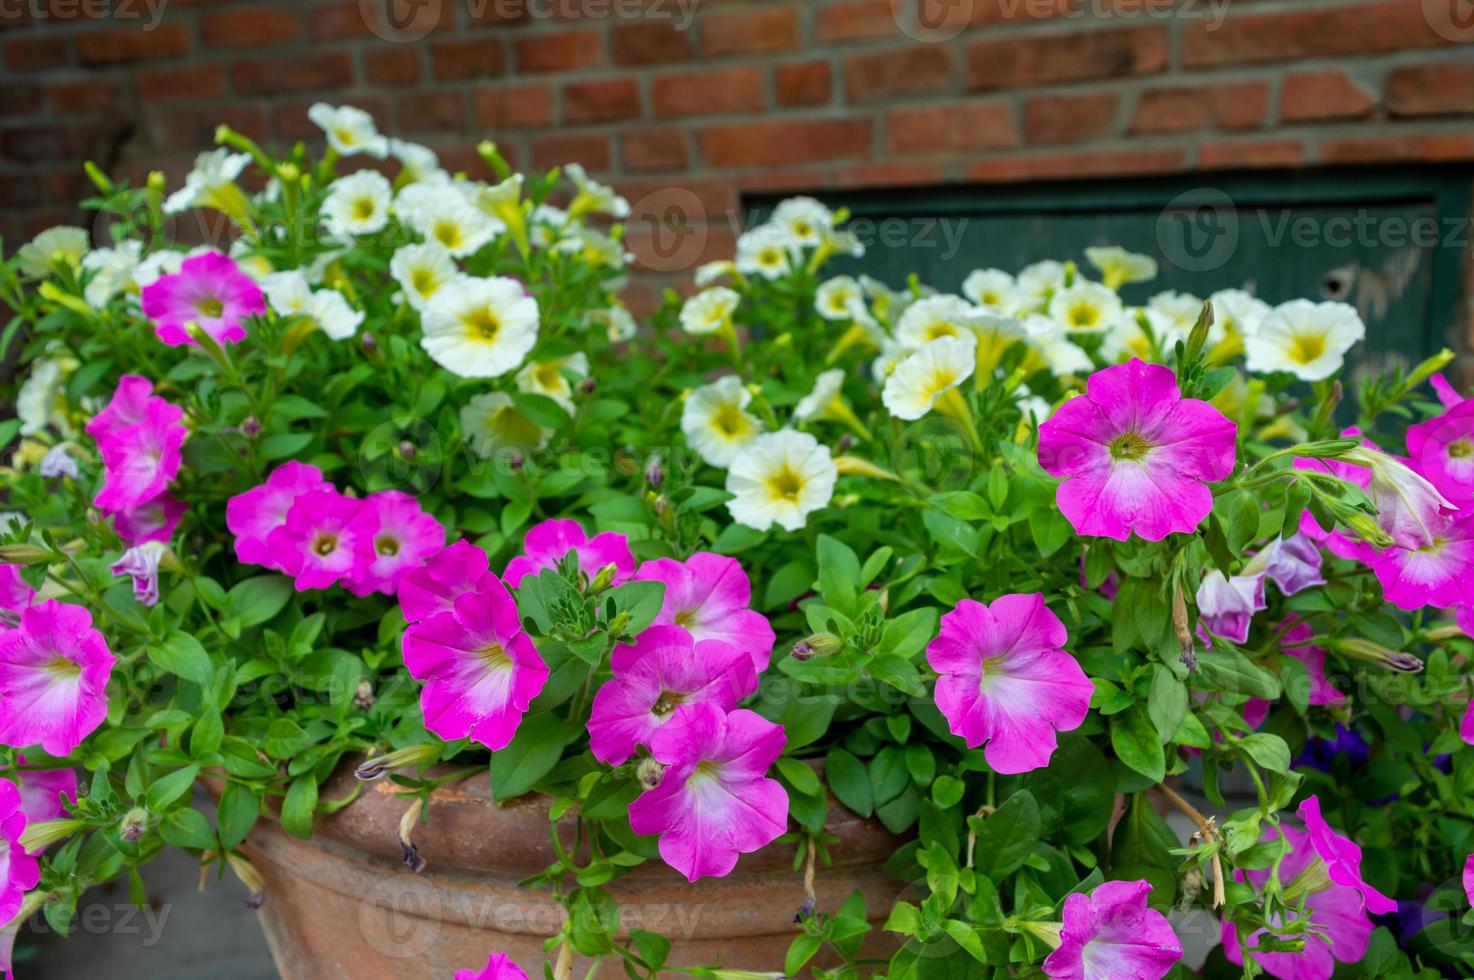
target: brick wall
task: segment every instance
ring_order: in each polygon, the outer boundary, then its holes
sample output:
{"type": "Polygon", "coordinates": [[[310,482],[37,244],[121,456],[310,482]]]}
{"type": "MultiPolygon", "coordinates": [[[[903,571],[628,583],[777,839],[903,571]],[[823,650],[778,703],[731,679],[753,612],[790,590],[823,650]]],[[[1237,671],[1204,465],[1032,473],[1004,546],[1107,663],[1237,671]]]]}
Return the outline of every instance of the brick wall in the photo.
{"type": "Polygon", "coordinates": [[[79,163],[91,157],[137,179],[152,166],[180,175],[222,121],[262,141],[284,142],[316,136],[304,113],[314,100],[354,103],[375,112],[386,131],[433,145],[449,166],[479,170],[471,148],[477,138],[493,137],[517,165],[542,167],[574,160],[613,180],[637,205],[629,242],[648,267],[670,276],[698,260],[730,253],[741,192],[1138,175],[1249,168],[1474,160],[1474,27],[1457,20],[1462,0],[742,0],[419,0],[415,21],[398,33],[382,16],[383,0],[0,0],[0,230],[9,240],[65,217],[85,190],[79,163]],[[673,209],[706,225],[698,253],[671,254],[655,241],[673,209]]]}

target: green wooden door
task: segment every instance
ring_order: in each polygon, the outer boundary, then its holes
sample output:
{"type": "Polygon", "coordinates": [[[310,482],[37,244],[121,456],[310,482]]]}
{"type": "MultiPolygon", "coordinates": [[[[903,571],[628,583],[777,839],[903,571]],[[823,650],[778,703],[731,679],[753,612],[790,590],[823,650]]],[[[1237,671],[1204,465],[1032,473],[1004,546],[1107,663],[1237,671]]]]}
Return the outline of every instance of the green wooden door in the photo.
{"type": "MultiPolygon", "coordinates": [[[[957,292],[971,269],[993,266],[1012,273],[1040,259],[1076,260],[1092,276],[1082,254],[1085,246],[1113,244],[1154,256],[1160,264],[1157,280],[1122,290],[1128,301],[1141,302],[1159,290],[1178,290],[1204,297],[1220,288],[1246,288],[1272,304],[1295,298],[1342,299],[1358,307],[1368,327],[1368,341],[1352,356],[1355,373],[1408,363],[1456,341],[1455,330],[1463,294],[1461,264],[1470,240],[1470,173],[1432,169],[1425,172],[1354,171],[1213,178],[1210,186],[1202,175],[1141,181],[821,194],[827,205],[849,207],[868,252],[863,258],[835,263],[834,272],[866,273],[898,287],[912,271],[938,290],[957,292]]],[[[773,199],[752,201],[754,217],[769,212],[773,199]]]]}

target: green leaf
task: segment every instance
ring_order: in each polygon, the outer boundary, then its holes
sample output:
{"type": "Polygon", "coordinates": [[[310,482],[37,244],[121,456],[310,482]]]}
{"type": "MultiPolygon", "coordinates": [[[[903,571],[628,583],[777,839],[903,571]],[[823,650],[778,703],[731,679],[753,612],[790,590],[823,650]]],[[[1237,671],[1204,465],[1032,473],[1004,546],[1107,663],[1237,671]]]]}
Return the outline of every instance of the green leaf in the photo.
{"type": "Polygon", "coordinates": [[[153,782],[148,788],[145,795],[145,802],[148,809],[155,814],[163,813],[174,803],[189,793],[200,770],[199,765],[190,765],[183,768],[170,772],[153,782]]]}
{"type": "Polygon", "coordinates": [[[554,768],[561,756],[565,741],[565,733],[562,720],[551,711],[524,717],[513,740],[505,747],[492,753],[490,770],[493,798],[499,802],[514,798],[528,791],[554,768]]]}
{"type": "Polygon", "coordinates": [[[191,756],[197,758],[214,752],[219,748],[224,736],[224,730],[220,712],[211,706],[203,711],[191,732],[189,746],[191,756]]]}
{"type": "Polygon", "coordinates": [[[211,829],[205,816],[193,807],[188,807],[172,811],[166,815],[159,827],[160,834],[164,841],[172,846],[202,850],[215,850],[219,846],[215,834],[211,829]]]}
{"type": "Polygon", "coordinates": [[[221,845],[227,849],[233,849],[243,842],[258,818],[261,800],[260,794],[248,787],[233,782],[227,784],[221,796],[217,811],[217,824],[221,845]]]}
{"type": "Polygon", "coordinates": [[[1044,834],[1060,833],[1068,844],[1085,845],[1094,842],[1106,831],[1113,813],[1115,798],[1115,783],[1105,756],[1089,739],[1078,734],[1063,735],[1047,767],[1033,771],[1024,777],[1024,786],[1032,792],[1038,802],[1044,834]]]}
{"type": "Polygon", "coordinates": [[[795,937],[786,954],[784,964],[784,972],[786,976],[797,976],[808,961],[822,948],[823,940],[822,936],[816,936],[805,933],[801,933],[795,937]]]}
{"type": "Polygon", "coordinates": [[[1178,860],[1170,851],[1181,846],[1174,833],[1148,803],[1145,793],[1136,793],[1132,797],[1126,813],[1117,825],[1112,838],[1111,857],[1111,878],[1116,879],[1145,879],[1154,886],[1149,898],[1150,905],[1160,910],[1170,908],[1175,898],[1178,860]]]}
{"type": "Polygon", "coordinates": [[[304,839],[309,839],[312,835],[313,816],[318,798],[318,786],[315,772],[310,771],[299,776],[292,782],[282,806],[281,821],[283,828],[295,836],[304,839]]]}
{"type": "Polygon", "coordinates": [[[292,580],[280,575],[264,575],[243,580],[227,592],[227,615],[239,620],[243,629],[269,621],[283,608],[294,592],[292,580]]]}
{"type": "Polygon", "coordinates": [[[976,834],[973,853],[975,869],[995,882],[1021,867],[1038,842],[1041,830],[1041,823],[1038,803],[1028,790],[1018,790],[1010,796],[988,817],[968,817],[968,825],[976,834]]]}
{"type": "Polygon", "coordinates": [[[901,750],[897,746],[887,745],[871,761],[869,767],[869,775],[874,802],[877,809],[898,797],[910,783],[910,779],[901,750]]]}
{"type": "Polygon", "coordinates": [[[192,636],[179,630],[169,633],[163,641],[148,645],[147,650],[148,660],[161,670],[201,685],[207,684],[213,674],[214,666],[209,655],[198,641],[192,636]]]}
{"type": "Polygon", "coordinates": [[[819,796],[822,792],[822,788],[818,778],[813,769],[801,761],[790,757],[780,757],[777,761],[777,767],[780,773],[799,793],[810,796],[819,796]]]}
{"type": "Polygon", "coordinates": [[[659,934],[641,929],[631,928],[630,938],[636,949],[637,953],[654,974],[658,973],[665,964],[671,948],[670,940],[659,934]]]}
{"type": "Polygon", "coordinates": [[[1279,680],[1272,672],[1255,664],[1237,650],[1217,643],[1213,649],[1199,655],[1197,669],[1194,673],[1195,685],[1204,689],[1277,701],[1281,692],[1279,680]]]}
{"type": "Polygon", "coordinates": [[[1154,664],[1153,677],[1148,704],[1148,713],[1162,743],[1170,741],[1182,723],[1188,708],[1188,697],[1185,684],[1176,677],[1169,668],[1161,664],[1154,664]]]}
{"type": "Polygon", "coordinates": [[[957,806],[965,795],[966,786],[961,780],[949,775],[940,775],[931,783],[931,793],[933,802],[940,808],[945,810],[957,806]]]}
{"type": "Polygon", "coordinates": [[[1237,746],[1248,754],[1259,766],[1272,772],[1283,773],[1288,772],[1291,762],[1291,754],[1288,746],[1282,738],[1273,734],[1260,732],[1251,734],[1241,739],[1237,746]]]}
{"type": "Polygon", "coordinates": [[[863,764],[851,753],[839,747],[831,748],[825,760],[825,775],[827,783],[837,799],[850,810],[863,817],[872,816],[874,809],[874,798],[869,776],[863,764]]]}
{"type": "Polygon", "coordinates": [[[826,603],[846,615],[852,613],[857,595],[861,571],[860,563],[854,551],[840,541],[827,535],[820,535],[817,544],[818,585],[826,603]]]}
{"type": "Polygon", "coordinates": [[[626,611],[629,615],[629,623],[624,629],[624,635],[632,636],[642,632],[650,626],[662,608],[665,594],[664,583],[656,581],[628,582],[609,591],[608,595],[613,601],[616,614],[626,611]]]}
{"type": "Polygon", "coordinates": [[[1165,753],[1156,729],[1146,712],[1138,703],[1125,711],[1113,716],[1110,721],[1112,747],[1120,761],[1130,768],[1155,782],[1160,782],[1165,774],[1165,753]]]}

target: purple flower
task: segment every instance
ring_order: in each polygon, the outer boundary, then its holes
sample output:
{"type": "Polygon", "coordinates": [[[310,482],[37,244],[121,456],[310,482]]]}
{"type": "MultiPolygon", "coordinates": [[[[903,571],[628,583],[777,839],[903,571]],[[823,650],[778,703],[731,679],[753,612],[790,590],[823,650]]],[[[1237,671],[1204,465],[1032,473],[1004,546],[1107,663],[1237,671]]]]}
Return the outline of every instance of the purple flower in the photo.
{"type": "Polygon", "coordinates": [[[222,346],[246,339],[245,317],[265,315],[266,303],[262,290],[239,267],[234,260],[218,252],[210,251],[184,261],[178,273],[161,277],[141,291],[141,304],[144,315],[153,320],[158,338],[170,347],[195,343],[186,329],[193,322],[222,346]]]}
{"type": "Polygon", "coordinates": [[[1312,586],[1326,584],[1322,572],[1322,555],[1314,539],[1307,535],[1296,533],[1287,538],[1276,539],[1264,550],[1267,557],[1265,572],[1283,594],[1289,596],[1312,586]]]}
{"type": "Polygon", "coordinates": [[[158,541],[150,541],[126,550],[119,560],[110,566],[110,571],[117,576],[127,575],[132,577],[135,601],[146,606],[154,606],[159,600],[159,586],[158,575],[160,563],[167,552],[166,546],[158,541]]]}
{"type": "Polygon", "coordinates": [[[78,479],[80,474],[76,463],[69,453],[66,444],[58,444],[47,451],[40,462],[39,471],[42,477],[50,479],[63,478],[78,479]]]}
{"type": "Polygon", "coordinates": [[[1225,577],[1221,571],[1214,568],[1203,575],[1196,597],[1197,604],[1203,624],[1214,634],[1237,644],[1246,643],[1254,613],[1266,609],[1263,575],[1225,577]]]}
{"type": "Polygon", "coordinates": [[[1055,980],[1096,980],[1103,977],[1118,980],[1161,980],[1182,957],[1181,945],[1166,917],[1146,904],[1151,887],[1146,881],[1105,881],[1087,895],[1077,892],[1066,897],[1062,913],[1061,945],[1044,960],[1044,973],[1055,980]]]}

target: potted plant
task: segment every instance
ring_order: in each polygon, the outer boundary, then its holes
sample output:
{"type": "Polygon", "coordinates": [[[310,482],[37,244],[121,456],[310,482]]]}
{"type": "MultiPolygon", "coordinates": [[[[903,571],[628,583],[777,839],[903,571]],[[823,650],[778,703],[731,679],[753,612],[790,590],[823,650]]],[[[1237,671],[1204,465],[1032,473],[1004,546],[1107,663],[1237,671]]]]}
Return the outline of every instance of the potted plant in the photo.
{"type": "Polygon", "coordinates": [[[1471,415],[1438,375],[1450,353],[1356,386],[1357,432],[1340,428],[1341,361],[1365,330],[1351,306],[1295,300],[1274,308],[1239,290],[1126,300],[1157,272],[1151,258],[1100,246],[1074,261],[971,273],[958,296],[833,273],[866,244],[819,201],[792,198],[640,326],[622,306],[626,201],[576,167],[522,176],[484,143],[485,179],[445,172],[429,149],[382,136],[362,111],[315,105],[327,151],[274,154],[226,128],[177,190],[156,173],[136,189],[92,170],[100,247],[81,228],[48,229],[0,265],[0,295],[14,312],[2,346],[20,351],[0,553],[0,819],[7,940],[34,913],[64,932],[85,889],[124,876],[141,902],[144,864],[169,845],[249,884],[284,977],[566,977],[622,968],[628,976],[1160,977],[1187,973],[1169,915],[1198,906],[1220,917],[1223,943],[1207,970],[1328,977],[1336,960],[1392,972],[1466,968],[1453,925],[1468,909],[1455,879],[1474,814],[1460,737],[1469,638],[1447,619],[1470,606],[1471,415]],[[1223,772],[1247,773],[1254,802],[1213,818],[1173,788],[1185,773],[1218,808],[1223,772]],[[1449,915],[1388,928],[1395,896],[1426,910],[1455,894],[1449,915]],[[1180,841],[1156,808],[1178,810],[1197,830],[1180,841]],[[175,245],[189,215],[210,244],[175,245]]]}

